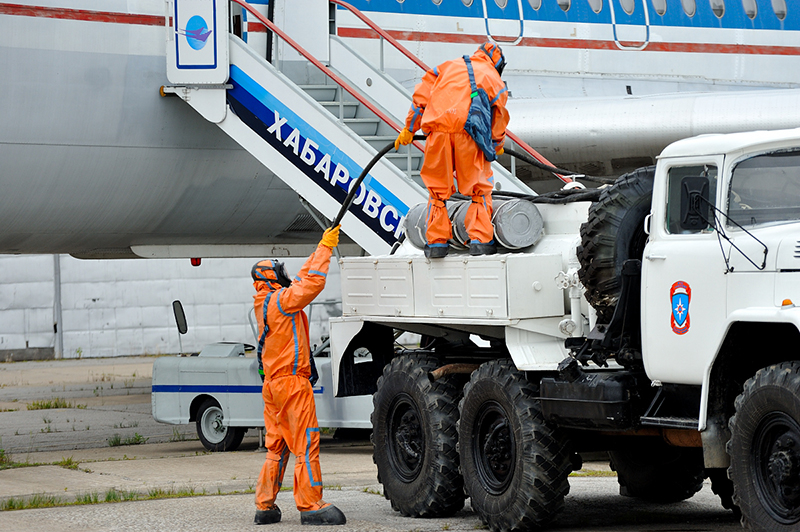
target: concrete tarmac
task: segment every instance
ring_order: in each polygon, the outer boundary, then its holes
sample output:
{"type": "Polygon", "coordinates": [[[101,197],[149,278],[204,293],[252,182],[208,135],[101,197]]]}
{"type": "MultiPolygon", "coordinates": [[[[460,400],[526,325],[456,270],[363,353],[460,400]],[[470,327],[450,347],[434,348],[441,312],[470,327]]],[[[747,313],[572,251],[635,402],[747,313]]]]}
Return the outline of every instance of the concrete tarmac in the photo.
{"type": "MultiPolygon", "coordinates": [[[[254,504],[253,488],[264,459],[255,434],[248,434],[238,452],[208,453],[196,439],[193,426],[174,427],[155,423],[150,415],[149,381],[153,358],[137,357],[124,359],[53,361],[0,364],[0,445],[7,461],[28,465],[0,470],[0,509],[37,499],[55,499],[64,504],[91,496],[99,500],[170,493],[184,497],[0,511],[0,530],[5,532],[44,529],[49,531],[175,531],[260,530],[289,531],[301,528],[290,490],[281,492],[277,501],[283,512],[283,522],[265,527],[253,526],[254,504]],[[139,434],[145,444],[109,446],[108,438],[116,434],[139,434]],[[72,408],[27,410],[27,405],[59,398],[74,404],[72,408]]],[[[690,500],[670,505],[648,504],[619,496],[617,481],[605,463],[589,463],[570,480],[571,488],[563,511],[548,529],[569,532],[626,532],[733,531],[742,529],[732,513],[724,510],[708,484],[690,500]]],[[[429,531],[486,529],[467,503],[455,516],[433,519],[404,518],[383,498],[368,440],[338,440],[326,435],[322,440],[321,455],[325,500],[342,508],[349,521],[337,531],[429,531]]],[[[285,484],[290,484],[293,465],[289,463],[285,484]]]]}

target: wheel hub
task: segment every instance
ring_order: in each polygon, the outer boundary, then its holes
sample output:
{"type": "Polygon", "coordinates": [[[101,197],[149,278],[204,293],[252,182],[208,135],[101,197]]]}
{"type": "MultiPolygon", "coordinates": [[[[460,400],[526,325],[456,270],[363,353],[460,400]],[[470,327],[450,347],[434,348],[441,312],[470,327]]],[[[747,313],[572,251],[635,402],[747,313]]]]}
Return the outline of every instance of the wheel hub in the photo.
{"type": "Polygon", "coordinates": [[[484,446],[484,453],[493,473],[498,476],[506,475],[509,471],[509,461],[511,456],[510,449],[510,444],[511,440],[507,422],[504,420],[499,420],[493,423],[488,437],[484,446]]]}
{"type": "Polygon", "coordinates": [[[774,519],[783,524],[794,524],[800,521],[800,425],[790,416],[782,412],[777,412],[764,419],[756,432],[755,446],[756,476],[759,498],[767,511],[774,519]]]}
{"type": "Polygon", "coordinates": [[[402,416],[395,438],[398,448],[404,455],[406,461],[414,461],[418,460],[421,454],[420,444],[419,440],[420,432],[419,422],[414,413],[409,411],[402,416]]]}
{"type": "Polygon", "coordinates": [[[800,467],[798,463],[799,459],[796,449],[797,445],[794,439],[788,435],[785,435],[776,441],[771,455],[768,461],[768,465],[769,477],[776,486],[783,497],[788,500],[794,501],[794,503],[800,502],[800,467]]]}
{"type": "Polygon", "coordinates": [[[409,483],[416,479],[422,468],[425,445],[424,435],[418,409],[412,399],[406,396],[400,396],[390,410],[389,420],[389,444],[388,455],[393,469],[403,482],[409,483]]]}
{"type": "Polygon", "coordinates": [[[474,436],[473,452],[479,480],[486,490],[493,495],[499,495],[505,492],[514,476],[513,471],[516,463],[515,444],[515,438],[506,413],[498,403],[492,401],[485,404],[478,416],[474,436]]]}

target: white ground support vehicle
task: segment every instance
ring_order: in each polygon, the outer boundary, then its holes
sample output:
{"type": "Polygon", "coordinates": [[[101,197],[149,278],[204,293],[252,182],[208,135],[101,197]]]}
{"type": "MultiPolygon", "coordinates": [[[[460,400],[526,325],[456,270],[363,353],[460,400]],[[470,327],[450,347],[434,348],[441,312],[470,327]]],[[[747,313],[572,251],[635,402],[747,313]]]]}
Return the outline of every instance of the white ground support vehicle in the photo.
{"type": "MultiPolygon", "coordinates": [[[[155,421],[171,424],[188,424],[195,421],[200,442],[210,451],[232,451],[238,448],[247,430],[251,428],[264,428],[264,406],[262,396],[262,383],[253,346],[240,343],[217,343],[206,346],[195,356],[175,356],[158,358],[154,363],[152,374],[152,410],[155,421]]],[[[318,349],[314,358],[319,377],[313,388],[319,427],[338,428],[370,429],[371,397],[334,397],[331,374],[331,360],[326,350],[318,349]]],[[[175,309],[179,329],[185,334],[186,326],[183,311],[175,309]]]]}
{"type": "Polygon", "coordinates": [[[536,530],[555,518],[569,489],[568,474],[580,466],[582,452],[607,450],[623,495],[662,503],[691,498],[707,476],[725,507],[741,513],[743,524],[754,531],[800,531],[800,350],[800,149],[800,130],[700,136],[672,144],[663,151],[656,165],[622,176],[592,203],[538,204],[545,226],[542,240],[522,252],[475,257],[454,252],[443,259],[429,260],[403,247],[394,255],[342,259],[343,316],[331,320],[333,375],[337,396],[373,395],[374,456],[385,494],[395,509],[408,516],[445,516],[462,508],[465,498],[493,531],[536,530]],[[419,348],[395,350],[392,339],[397,330],[422,334],[419,348]]]}

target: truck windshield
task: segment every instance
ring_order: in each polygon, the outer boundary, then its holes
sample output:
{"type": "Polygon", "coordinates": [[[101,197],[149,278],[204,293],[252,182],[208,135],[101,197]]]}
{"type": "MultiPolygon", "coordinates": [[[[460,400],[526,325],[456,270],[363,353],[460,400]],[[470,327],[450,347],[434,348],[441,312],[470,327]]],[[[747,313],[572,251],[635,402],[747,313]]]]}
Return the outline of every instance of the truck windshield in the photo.
{"type": "Polygon", "coordinates": [[[770,223],[800,220],[800,151],[759,155],[743,161],[735,166],[732,173],[730,191],[728,197],[728,227],[736,226],[733,222],[742,226],[750,226],[770,223]]]}

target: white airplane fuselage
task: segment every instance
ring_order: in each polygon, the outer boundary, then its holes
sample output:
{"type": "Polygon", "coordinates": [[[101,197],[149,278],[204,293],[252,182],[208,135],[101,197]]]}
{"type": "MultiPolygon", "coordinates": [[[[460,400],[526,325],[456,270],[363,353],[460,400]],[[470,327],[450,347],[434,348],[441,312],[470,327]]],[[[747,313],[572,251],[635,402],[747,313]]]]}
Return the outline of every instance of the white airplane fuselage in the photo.
{"type": "MultiPolygon", "coordinates": [[[[92,2],[84,0],[21,0],[0,5],[0,253],[66,253],[89,257],[131,257],[144,247],[173,247],[170,256],[305,254],[319,233],[302,229],[308,217],[295,192],[216,127],[176,98],[161,98],[158,87],[165,85],[165,3],[155,0],[92,2]]],[[[369,0],[351,2],[431,66],[470,52],[489,37],[503,44],[509,65],[504,75],[510,90],[511,129],[556,164],[592,168],[594,173],[612,174],[634,162],[649,162],[670,142],[694,134],[797,126],[800,121],[800,7],[789,5],[781,19],[780,0],[725,0],[722,17],[715,15],[708,0],[696,0],[694,16],[688,16],[680,0],[529,0],[508,0],[503,10],[495,0],[369,0]],[[756,14],[750,18],[743,5],[756,5],[756,14]]],[[[363,55],[379,63],[381,56],[376,36],[345,9],[335,9],[335,33],[363,55]]],[[[383,59],[386,71],[411,90],[422,73],[405,58],[387,47],[383,59]]],[[[327,3],[277,0],[276,10],[327,8],[327,3]]],[[[303,27],[282,27],[302,42],[303,27]]],[[[259,26],[250,19],[243,32],[260,33],[259,26]]]]}

